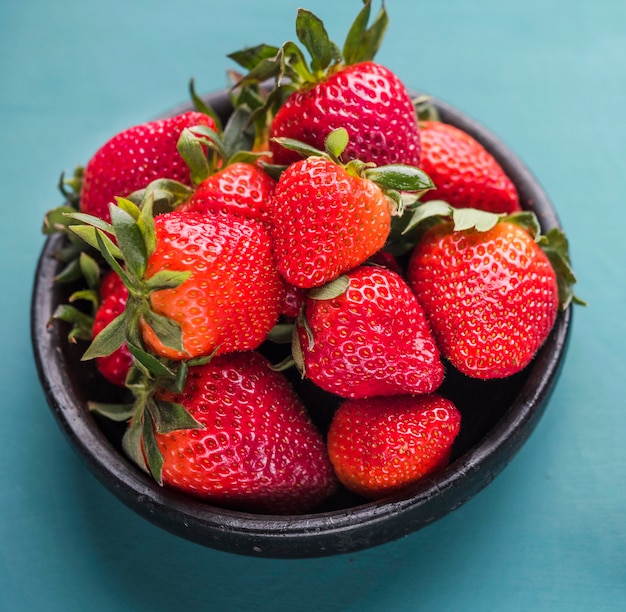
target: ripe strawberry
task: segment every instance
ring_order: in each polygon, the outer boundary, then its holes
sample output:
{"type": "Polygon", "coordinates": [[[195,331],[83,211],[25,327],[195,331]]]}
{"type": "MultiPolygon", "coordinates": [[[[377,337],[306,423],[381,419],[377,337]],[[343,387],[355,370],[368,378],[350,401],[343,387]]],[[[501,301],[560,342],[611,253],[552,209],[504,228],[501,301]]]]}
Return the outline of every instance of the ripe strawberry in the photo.
{"type": "MultiPolygon", "coordinates": [[[[274,264],[268,232],[262,222],[223,211],[206,213],[166,212],[153,218],[149,199],[141,210],[129,200],[118,198],[119,206],[110,206],[115,242],[98,229],[94,230],[88,225],[72,226],[74,231],[100,249],[110,265],[121,277],[130,293],[124,315],[102,339],[96,337],[83,358],[87,359],[109,354],[125,342],[137,351],[148,351],[160,357],[177,360],[205,357],[231,351],[251,350],[259,346],[277,321],[284,296],[283,282],[274,264]],[[115,259],[125,262],[124,269],[115,259]]],[[[144,354],[148,369],[155,362],[152,356],[144,354]]]]}
{"type": "Polygon", "coordinates": [[[328,433],[328,453],[339,481],[349,490],[366,498],[375,500],[403,490],[415,482],[445,467],[449,462],[453,443],[460,429],[461,414],[451,401],[435,394],[418,396],[403,395],[390,398],[378,397],[347,400],[336,411],[328,433]]]}
{"type": "Polygon", "coordinates": [[[221,356],[204,365],[190,367],[185,387],[181,395],[163,391],[157,394],[160,400],[180,403],[204,427],[155,434],[156,443],[162,456],[162,484],[221,505],[258,512],[295,513],[307,511],[322,502],[335,488],[336,482],[322,438],[309,419],[299,399],[281,374],[272,370],[268,361],[255,351],[221,356]]]}
{"type": "Polygon", "coordinates": [[[188,200],[177,209],[182,211],[202,213],[213,210],[226,210],[238,214],[263,221],[267,221],[267,208],[275,186],[275,181],[258,166],[254,164],[243,162],[235,162],[212,174],[198,185],[188,200]]]}
{"type": "MultiPolygon", "coordinates": [[[[103,280],[104,291],[101,291],[101,300],[94,317],[92,333],[94,338],[118,316],[124,312],[128,297],[128,291],[117,274],[113,273],[105,276],[103,280]]],[[[133,362],[132,356],[125,343],[110,354],[96,358],[95,362],[98,370],[107,380],[116,385],[123,386],[133,362]]]]}
{"type": "Polygon", "coordinates": [[[479,229],[467,223],[462,230],[446,219],[435,224],[423,237],[411,255],[407,273],[408,281],[424,309],[443,355],[458,369],[469,376],[484,379],[506,377],[522,370],[530,361],[546,339],[554,324],[560,301],[565,308],[571,299],[571,285],[575,280],[570,268],[566,242],[560,230],[554,230],[546,236],[535,238],[538,227],[532,213],[519,213],[501,220],[495,214],[483,213],[480,219],[492,219],[479,229]]]}
{"type": "Polygon", "coordinates": [[[88,162],[84,170],[80,200],[80,211],[109,221],[109,204],[114,202],[116,196],[126,197],[135,191],[143,188],[155,179],[166,178],[190,185],[191,181],[189,168],[177,150],[178,139],[184,128],[199,125],[215,128],[215,123],[209,116],[198,112],[187,112],[174,117],[158,120],[131,127],[114,136],[101,147],[88,162]]]}
{"type": "Polygon", "coordinates": [[[423,312],[415,297],[400,276],[389,269],[366,265],[358,268],[318,291],[310,293],[305,302],[304,315],[298,322],[294,358],[302,373],[321,388],[340,396],[354,398],[411,393],[431,393],[442,383],[444,372],[440,357],[423,312]]]}
{"type": "MultiPolygon", "coordinates": [[[[344,67],[311,86],[306,86],[290,95],[277,112],[271,124],[270,138],[286,137],[302,141],[317,148],[322,148],[326,137],[334,129],[344,127],[349,133],[350,143],[341,157],[346,161],[357,159],[378,165],[395,164],[420,165],[420,134],[416,116],[411,99],[402,81],[390,70],[374,62],[367,61],[344,67]]],[[[269,142],[275,163],[286,165],[298,160],[297,154],[282,147],[273,140],[269,142]]]]}
{"type": "Polygon", "coordinates": [[[278,319],[283,297],[283,284],[274,263],[268,233],[260,221],[239,217],[224,211],[204,214],[179,212],[166,213],[155,218],[156,236],[156,248],[148,259],[145,277],[148,281],[162,271],[188,271],[192,274],[180,286],[153,292],[149,298],[153,312],[175,321],[181,327],[184,352],[163,345],[147,319],[143,328],[144,341],[153,352],[173,360],[257,348],[278,319]]]}
{"type": "MultiPolygon", "coordinates": [[[[356,160],[344,166],[337,161],[348,142],[346,130],[338,129],[330,134],[326,141],[326,154],[319,152],[292,164],[280,175],[269,206],[270,228],[279,271],[290,284],[303,288],[321,286],[362,263],[384,246],[391,229],[391,212],[394,202],[386,196],[392,188],[397,196],[400,189],[417,191],[430,186],[430,180],[421,170],[408,166],[371,167],[356,160]]],[[[300,144],[289,142],[298,151],[300,144]]]]}
{"type": "MultiPolygon", "coordinates": [[[[351,27],[341,52],[329,38],[323,24],[315,15],[303,9],[298,10],[296,22],[297,37],[312,57],[308,66],[304,55],[292,41],[279,48],[263,45],[229,55],[250,72],[238,84],[244,88],[275,76],[278,84],[268,98],[276,103],[268,105],[275,114],[271,120],[270,137],[297,139],[319,149],[323,148],[325,138],[333,130],[342,127],[348,131],[350,143],[343,154],[343,162],[357,159],[378,165],[399,164],[418,166],[420,159],[420,136],[416,113],[411,99],[402,81],[391,71],[373,60],[382,40],[388,20],[384,5],[372,25],[367,28],[372,3],[368,0],[351,27]]],[[[276,142],[270,141],[274,163],[287,165],[299,159],[293,151],[283,149],[276,142]]]]}
{"type": "Polygon", "coordinates": [[[477,141],[470,135],[456,127],[439,121],[422,121],[420,125],[422,146],[421,167],[433,180],[436,188],[423,194],[422,201],[440,199],[457,208],[474,208],[499,213],[509,213],[521,210],[519,199],[515,186],[492,155],[477,141]]]}

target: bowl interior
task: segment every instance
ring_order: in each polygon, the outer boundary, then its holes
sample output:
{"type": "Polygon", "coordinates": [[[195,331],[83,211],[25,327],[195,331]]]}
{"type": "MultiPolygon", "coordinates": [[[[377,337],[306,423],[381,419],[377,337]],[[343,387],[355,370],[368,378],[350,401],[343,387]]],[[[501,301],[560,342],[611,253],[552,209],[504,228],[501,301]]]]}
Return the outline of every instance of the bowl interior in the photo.
{"type": "MultiPolygon", "coordinates": [[[[39,261],[33,290],[31,319],[33,348],[40,379],[50,406],[63,432],[90,470],[118,498],[148,520],[177,535],[220,550],[271,557],[308,557],[350,552],[396,539],[420,528],[454,510],[487,485],[505,467],[531,433],[542,414],[561,367],[570,328],[571,308],[559,314],[551,335],[531,364],[521,373],[503,380],[481,381],[465,377],[449,366],[441,393],[453,400],[463,415],[462,428],[454,446],[451,465],[431,478],[426,478],[399,495],[368,503],[342,489],[315,513],[299,516],[268,516],[225,510],[160,487],[127,459],[120,448],[123,426],[88,412],[87,401],[121,401],[123,392],[103,381],[92,363],[79,361],[86,346],[67,343],[67,327],[61,323],[48,324],[57,305],[64,303],[75,288],[53,282],[61,266],[54,256],[64,241],[60,234],[47,239],[39,261]]],[[[523,207],[536,213],[544,231],[559,225],[556,213],[541,187],[519,159],[487,129],[450,106],[435,100],[442,119],[471,133],[494,155],[517,186],[523,207]]],[[[290,378],[321,430],[325,431],[339,400],[295,374],[290,378]]],[[[215,110],[226,119],[232,107],[224,91],[205,97],[215,110]]],[[[261,347],[272,360],[281,359],[275,346],[261,347]]],[[[186,106],[171,110],[170,115],[190,108],[186,106]]]]}

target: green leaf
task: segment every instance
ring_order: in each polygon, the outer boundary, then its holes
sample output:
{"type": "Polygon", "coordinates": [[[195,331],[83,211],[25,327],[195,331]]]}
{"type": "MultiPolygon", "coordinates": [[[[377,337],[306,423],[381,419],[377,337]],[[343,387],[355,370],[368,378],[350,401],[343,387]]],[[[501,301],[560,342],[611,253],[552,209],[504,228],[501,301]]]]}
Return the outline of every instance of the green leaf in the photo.
{"type": "Polygon", "coordinates": [[[229,54],[227,57],[238,63],[242,67],[249,71],[254,69],[261,63],[265,61],[274,59],[277,55],[279,51],[279,47],[271,46],[266,44],[262,44],[257,46],[245,49],[229,54]]]}
{"type": "Polygon", "coordinates": [[[99,229],[108,234],[112,234],[115,233],[111,224],[96,216],[78,212],[73,212],[71,213],[66,213],[67,217],[74,220],[79,221],[83,224],[99,229]]]}
{"type": "MultiPolygon", "coordinates": [[[[145,272],[148,256],[145,240],[137,221],[127,210],[117,206],[111,206],[111,218],[119,248],[123,255],[124,261],[129,272],[137,278],[141,278],[145,272]]],[[[130,203],[128,200],[121,199],[117,200],[123,205],[130,203]]],[[[133,208],[139,216],[139,210],[133,205],[133,208]]]]}
{"type": "Polygon", "coordinates": [[[296,33],[298,38],[308,51],[311,57],[311,68],[314,73],[320,73],[327,69],[332,62],[337,62],[340,58],[340,53],[337,47],[330,39],[322,21],[311,12],[302,8],[298,10],[296,21],[296,33]]]}
{"type": "Polygon", "coordinates": [[[63,205],[50,210],[45,214],[42,229],[42,233],[46,235],[51,235],[66,230],[67,225],[71,223],[71,219],[67,216],[77,211],[72,207],[67,205],[63,205]]]}
{"type": "Polygon", "coordinates": [[[577,280],[571,265],[569,253],[569,243],[564,233],[558,228],[553,228],[544,235],[539,238],[538,243],[547,256],[556,274],[559,293],[559,301],[561,309],[565,309],[573,302],[579,305],[586,305],[586,302],[575,296],[573,288],[577,280]]]}
{"type": "Polygon", "coordinates": [[[539,240],[541,233],[541,228],[537,216],[531,211],[522,211],[520,212],[512,213],[505,216],[504,219],[509,222],[514,223],[527,231],[535,240],[539,240]]]}
{"type": "Polygon", "coordinates": [[[371,168],[367,168],[364,173],[365,177],[385,189],[391,189],[401,191],[423,191],[435,188],[431,178],[424,171],[419,168],[411,166],[399,164],[388,165],[371,168]]]}
{"type": "Polygon", "coordinates": [[[138,411],[133,415],[132,423],[126,431],[122,439],[122,445],[123,449],[129,458],[136,463],[136,465],[148,473],[148,467],[145,461],[142,449],[143,427],[143,413],[138,411]]]}
{"type": "Polygon", "coordinates": [[[58,320],[71,324],[71,329],[68,335],[68,340],[73,343],[79,340],[90,341],[92,337],[93,318],[73,306],[65,304],[60,304],[54,311],[52,318],[58,320]]]}
{"type": "Polygon", "coordinates": [[[348,33],[342,49],[343,60],[346,65],[350,65],[365,61],[373,60],[379,49],[385,34],[389,21],[384,4],[382,6],[371,27],[367,28],[370,16],[371,0],[365,0],[364,7],[357,16],[348,33]]]}
{"type": "Polygon", "coordinates": [[[188,279],[191,274],[190,271],[161,270],[145,281],[146,288],[150,291],[156,291],[166,289],[172,289],[178,287],[188,279]]]}
{"type": "Polygon", "coordinates": [[[82,275],[90,289],[97,289],[99,285],[101,272],[100,267],[93,257],[82,251],[79,256],[79,264],[82,275]]]}
{"type": "Polygon", "coordinates": [[[344,128],[338,128],[331,131],[327,136],[325,140],[325,149],[332,159],[338,163],[339,158],[345,150],[349,142],[349,136],[347,130],[344,128]]]}
{"type": "Polygon", "coordinates": [[[149,310],[144,315],[145,322],[150,326],[162,344],[167,347],[180,352],[186,352],[182,340],[182,331],[178,323],[167,317],[158,314],[153,311],[149,310]]]}
{"type": "Polygon", "coordinates": [[[206,427],[194,418],[182,404],[173,402],[159,400],[148,403],[148,407],[157,433],[168,433],[179,430],[198,429],[203,429],[206,427]]]}
{"type": "Polygon", "coordinates": [[[97,357],[101,357],[109,355],[122,346],[126,339],[126,311],[124,311],[103,329],[98,334],[94,339],[82,357],[83,362],[97,357]]]}
{"type": "Polygon", "coordinates": [[[185,128],[181,133],[177,145],[177,150],[188,166],[193,184],[198,185],[211,174],[211,168],[209,164],[207,156],[203,147],[205,140],[198,138],[196,134],[189,128],[185,128]]]}
{"type": "Polygon", "coordinates": [[[321,301],[334,299],[346,293],[350,285],[350,281],[349,277],[345,275],[342,275],[337,278],[329,282],[322,286],[311,289],[308,294],[309,298],[321,301]]]}
{"type": "Polygon", "coordinates": [[[407,234],[413,230],[419,225],[427,219],[435,217],[449,217],[452,213],[452,207],[446,202],[442,200],[433,200],[423,203],[416,207],[408,223],[402,232],[402,234],[407,234]]]}
{"type": "Polygon", "coordinates": [[[191,79],[189,86],[189,93],[196,110],[210,117],[214,122],[218,130],[222,131],[222,123],[221,119],[214,109],[196,94],[194,79],[191,79]]]}
{"type": "Polygon", "coordinates": [[[101,251],[101,247],[97,237],[99,232],[108,246],[108,254],[114,259],[122,259],[123,257],[121,252],[105,233],[100,230],[90,226],[84,225],[71,225],[68,228],[88,244],[97,250],[101,251]]]}
{"type": "Polygon", "coordinates": [[[149,470],[156,482],[161,485],[163,484],[162,479],[163,458],[158,446],[155,435],[155,426],[150,413],[147,409],[143,414],[143,419],[142,438],[144,450],[149,470]]]}
{"type": "Polygon", "coordinates": [[[99,230],[96,230],[96,241],[97,247],[110,267],[116,272],[126,286],[126,287],[130,288],[132,284],[130,277],[118,262],[117,259],[123,259],[123,256],[117,247],[108,236],[99,230]],[[119,257],[116,257],[116,253],[119,253],[119,257]]]}
{"type": "Polygon", "coordinates": [[[475,229],[482,232],[487,231],[494,227],[502,217],[502,215],[472,208],[452,208],[452,216],[454,223],[454,227],[455,231],[461,231],[469,229],[475,229]]]}
{"type": "Polygon", "coordinates": [[[154,379],[159,378],[170,378],[174,379],[176,376],[175,372],[154,355],[146,351],[142,348],[131,342],[127,342],[127,347],[137,362],[143,366],[143,371],[147,373],[149,377],[154,379]]]}
{"type": "Polygon", "coordinates": [[[319,156],[327,157],[324,152],[323,152],[318,149],[300,141],[294,139],[281,137],[276,137],[271,139],[281,146],[299,153],[304,157],[319,156]]]}
{"type": "Polygon", "coordinates": [[[128,420],[133,416],[135,409],[134,404],[116,404],[96,402],[88,402],[88,407],[90,411],[100,414],[111,420],[118,422],[123,422],[128,420]]]}
{"type": "Polygon", "coordinates": [[[223,136],[223,148],[225,159],[228,163],[232,163],[232,157],[237,153],[241,151],[248,151],[253,147],[255,139],[255,129],[252,120],[252,113],[248,107],[238,106],[230,116],[226,125],[223,136]]]}

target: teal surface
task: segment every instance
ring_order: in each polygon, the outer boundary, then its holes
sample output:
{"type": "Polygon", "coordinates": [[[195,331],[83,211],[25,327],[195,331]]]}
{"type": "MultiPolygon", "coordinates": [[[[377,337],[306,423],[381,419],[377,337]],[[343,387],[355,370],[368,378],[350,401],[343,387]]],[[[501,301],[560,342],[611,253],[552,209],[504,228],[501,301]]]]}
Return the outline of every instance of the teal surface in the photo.
{"type": "MultiPolygon", "coordinates": [[[[3,356],[0,380],[3,433],[0,445],[0,611],[163,610],[618,610],[626,609],[626,449],[624,419],[626,244],[622,228],[626,155],[626,2],[619,0],[568,3],[560,0],[445,0],[430,2],[387,0],[391,24],[378,59],[399,74],[410,87],[429,92],[469,113],[503,138],[529,166],[553,200],[568,235],[579,282],[578,293],[589,301],[589,308],[577,310],[566,366],[543,420],[517,457],[489,487],[450,516],[404,539],[371,550],[331,558],[291,561],[242,557],[203,548],[159,530],[126,508],[88,473],[55,424],[38,383],[29,342],[29,298],[36,260],[44,240],[39,231],[44,211],[61,202],[56,186],[60,172],[81,163],[114,132],[151,118],[186,99],[190,76],[204,92],[226,85],[227,53],[260,42],[280,43],[293,37],[297,3],[287,1],[131,0],[84,1],[2,0],[0,7],[0,187],[2,195],[0,325],[3,356]]],[[[333,38],[341,41],[361,2],[312,0],[303,4],[324,19],[333,38]]]]}

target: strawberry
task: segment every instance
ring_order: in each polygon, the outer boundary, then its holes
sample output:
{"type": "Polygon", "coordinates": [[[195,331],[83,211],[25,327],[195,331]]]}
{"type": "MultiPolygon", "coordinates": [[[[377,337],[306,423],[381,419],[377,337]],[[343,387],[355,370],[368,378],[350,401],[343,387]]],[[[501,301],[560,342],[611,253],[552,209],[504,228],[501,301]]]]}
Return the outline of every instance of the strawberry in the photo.
{"type": "MultiPolygon", "coordinates": [[[[103,279],[104,291],[100,290],[102,297],[94,317],[92,333],[94,338],[118,316],[124,312],[128,297],[128,290],[116,273],[112,272],[103,279]],[[112,279],[119,279],[118,282],[112,279]]],[[[123,386],[133,362],[132,356],[126,345],[122,345],[110,354],[96,358],[96,366],[99,372],[110,382],[116,385],[123,386]]]]}
{"type": "Polygon", "coordinates": [[[267,221],[267,208],[275,186],[275,181],[259,167],[254,164],[242,162],[234,162],[210,175],[199,184],[186,202],[179,206],[178,210],[202,213],[213,210],[228,210],[234,213],[256,219],[267,221]]]}
{"type": "Polygon", "coordinates": [[[477,141],[467,133],[456,127],[439,121],[420,121],[422,149],[421,167],[433,180],[436,188],[423,194],[422,202],[440,198],[456,208],[475,208],[498,213],[509,213],[521,210],[518,194],[515,186],[492,155],[477,141]]]}
{"type": "Polygon", "coordinates": [[[323,288],[309,293],[305,301],[303,316],[298,321],[294,345],[294,357],[296,364],[306,377],[323,389],[343,397],[357,398],[408,393],[428,393],[437,389],[443,380],[444,370],[423,311],[412,292],[399,275],[385,268],[365,265],[350,272],[323,288]]]}
{"type": "Polygon", "coordinates": [[[309,151],[310,156],[292,164],[280,175],[269,207],[270,229],[279,271],[289,283],[302,288],[321,286],[362,263],[384,246],[391,229],[391,211],[397,203],[387,197],[394,190],[405,189],[415,191],[430,187],[430,180],[421,170],[408,166],[371,167],[356,160],[343,165],[338,160],[348,141],[346,131],[341,128],[331,133],[327,139],[325,153],[304,148],[293,141],[280,141],[296,150],[309,151]]]}
{"type": "Polygon", "coordinates": [[[268,361],[255,351],[221,356],[204,365],[190,367],[184,390],[179,394],[163,391],[156,392],[160,401],[180,403],[203,427],[155,434],[156,445],[162,457],[161,477],[164,486],[172,487],[221,505],[255,512],[292,513],[304,512],[318,505],[333,491],[336,483],[321,436],[311,423],[300,401],[282,375],[272,370],[268,361]]]}
{"type": "Polygon", "coordinates": [[[502,218],[494,214],[472,210],[441,210],[441,203],[432,202],[433,217],[436,221],[418,243],[410,258],[407,274],[408,281],[425,311],[442,353],[455,367],[468,376],[484,379],[506,377],[522,370],[530,361],[546,339],[554,324],[559,306],[566,307],[572,299],[571,286],[575,279],[570,267],[566,240],[557,228],[541,238],[537,221],[532,213],[519,213],[502,218]]]}
{"type": "Polygon", "coordinates": [[[451,401],[436,394],[418,396],[402,395],[391,398],[377,397],[345,400],[337,410],[330,425],[327,444],[329,456],[339,480],[347,489],[368,499],[379,499],[405,489],[412,484],[446,466],[450,460],[453,443],[460,430],[461,414],[451,401]]]}
{"type": "MultiPolygon", "coordinates": [[[[97,336],[85,355],[86,359],[108,354],[126,342],[135,356],[140,351],[175,360],[204,357],[231,351],[250,350],[260,345],[277,320],[284,296],[283,282],[274,264],[268,232],[260,221],[221,211],[205,213],[166,212],[153,218],[149,198],[141,209],[128,200],[118,198],[119,206],[111,206],[111,231],[115,242],[103,231],[86,224],[71,227],[75,232],[101,250],[107,261],[123,280],[130,293],[125,312],[101,340],[97,336]],[[117,261],[117,257],[125,262],[124,269],[117,261]]],[[[90,220],[84,215],[78,216],[84,222],[90,220]]]]}
{"type": "Polygon", "coordinates": [[[119,133],[106,142],[91,158],[84,169],[80,199],[80,211],[109,221],[109,204],[114,202],[116,196],[126,197],[135,191],[143,188],[156,179],[167,178],[190,185],[191,181],[189,168],[177,150],[177,145],[181,132],[186,128],[197,125],[201,125],[216,128],[213,119],[203,113],[192,111],[169,118],[154,121],[131,127],[119,133]]]}
{"type": "MultiPolygon", "coordinates": [[[[271,112],[270,138],[294,138],[321,150],[328,133],[343,126],[349,133],[350,144],[343,153],[343,161],[358,159],[378,165],[399,164],[418,166],[420,159],[420,138],[418,121],[411,98],[400,78],[389,69],[373,61],[387,26],[388,18],[384,5],[371,26],[367,27],[372,2],[367,0],[350,29],[342,50],[330,40],[322,22],[308,10],[299,9],[296,21],[296,34],[311,56],[310,66],[306,62],[304,53],[291,41],[279,48],[262,45],[231,54],[230,57],[249,70],[238,85],[244,88],[276,76],[276,87],[268,97],[267,107],[271,112]]],[[[299,159],[294,152],[282,148],[274,142],[269,142],[275,164],[287,165],[299,159]]]]}

